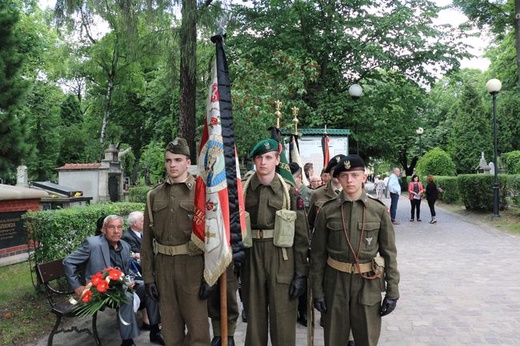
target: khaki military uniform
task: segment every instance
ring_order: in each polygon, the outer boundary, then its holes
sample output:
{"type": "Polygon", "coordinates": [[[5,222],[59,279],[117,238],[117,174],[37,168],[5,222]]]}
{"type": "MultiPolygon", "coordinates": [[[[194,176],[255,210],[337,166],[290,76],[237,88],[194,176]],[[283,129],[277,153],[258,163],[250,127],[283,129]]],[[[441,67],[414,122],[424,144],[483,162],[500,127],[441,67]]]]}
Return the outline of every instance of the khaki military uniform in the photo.
{"type": "Polygon", "coordinates": [[[204,262],[202,252],[196,248],[190,240],[192,232],[192,223],[194,207],[195,180],[190,174],[185,182],[172,184],[168,181],[159,185],[149,193],[144,219],[143,241],[141,247],[141,255],[144,283],[156,282],[159,293],[162,328],[162,332],[166,345],[171,346],[194,345],[206,346],[210,343],[207,301],[199,299],[198,293],[203,279],[204,262]],[[153,215],[153,228],[151,227],[150,210],[153,215]],[[189,337],[186,336],[185,328],[187,328],[189,337]],[[159,252],[154,256],[154,249],[159,252]]]}
{"type": "MultiPolygon", "coordinates": [[[[253,247],[246,249],[245,265],[241,274],[243,293],[248,322],[245,346],[264,346],[268,344],[268,330],[270,330],[270,339],[273,346],[288,346],[295,345],[297,309],[298,299],[289,300],[289,288],[295,273],[308,274],[307,256],[309,243],[304,210],[298,210],[296,222],[296,229],[293,248],[282,248],[274,246],[272,238],[253,238],[253,247]]],[[[263,230],[274,230],[275,211],[282,209],[284,198],[284,186],[276,175],[270,185],[262,185],[256,175],[252,175],[245,193],[246,197],[246,211],[250,213],[251,228],[261,235],[263,230]]],[[[290,187],[290,205],[292,210],[297,210],[297,197],[295,189],[290,187]]]]}
{"type": "Polygon", "coordinates": [[[329,200],[335,198],[338,194],[334,190],[332,183],[332,178],[327,184],[313,191],[310,202],[310,206],[308,214],[308,220],[311,230],[313,229],[319,210],[324,203],[329,200]]]}
{"type": "Polygon", "coordinates": [[[349,334],[344,332],[351,327],[356,345],[377,345],[381,328],[380,308],[381,304],[381,292],[386,292],[387,298],[399,298],[399,273],[397,269],[395,235],[386,206],[378,200],[371,198],[364,191],[357,201],[346,200],[343,194],[323,204],[317,219],[311,246],[311,279],[314,299],[324,297],[327,308],[324,318],[324,328],[325,346],[346,345],[349,334]],[[371,263],[378,253],[385,259],[384,276],[370,280],[352,270],[359,267],[364,276],[373,275],[371,263]],[[353,266],[355,259],[354,252],[359,259],[360,267],[353,266]],[[343,218],[341,207],[343,205],[343,218]],[[346,234],[350,242],[350,246],[346,234]]]}

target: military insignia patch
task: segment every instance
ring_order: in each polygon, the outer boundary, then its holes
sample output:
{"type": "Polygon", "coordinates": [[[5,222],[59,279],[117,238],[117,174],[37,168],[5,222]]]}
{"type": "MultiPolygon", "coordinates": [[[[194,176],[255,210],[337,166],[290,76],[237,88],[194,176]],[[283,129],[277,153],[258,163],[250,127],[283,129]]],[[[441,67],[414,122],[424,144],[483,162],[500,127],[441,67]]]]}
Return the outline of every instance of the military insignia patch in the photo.
{"type": "Polygon", "coordinates": [[[341,155],[340,157],[339,155],[335,157],[336,163],[340,163],[339,162],[341,159],[341,155]]]}
{"type": "Polygon", "coordinates": [[[349,160],[347,160],[344,162],[344,166],[346,170],[349,170],[351,168],[351,164],[349,160]]]}
{"type": "Polygon", "coordinates": [[[266,150],[270,150],[271,148],[270,147],[270,143],[269,142],[265,142],[264,145],[264,146],[266,150]]]}
{"type": "Polygon", "coordinates": [[[175,139],[170,143],[174,146],[178,145],[178,141],[179,140],[175,139]]]}
{"type": "Polygon", "coordinates": [[[304,210],[304,203],[303,199],[299,194],[297,197],[297,210],[304,210]]]}
{"type": "Polygon", "coordinates": [[[365,238],[365,240],[367,244],[367,246],[370,246],[373,239],[372,237],[368,238],[365,238]]]}

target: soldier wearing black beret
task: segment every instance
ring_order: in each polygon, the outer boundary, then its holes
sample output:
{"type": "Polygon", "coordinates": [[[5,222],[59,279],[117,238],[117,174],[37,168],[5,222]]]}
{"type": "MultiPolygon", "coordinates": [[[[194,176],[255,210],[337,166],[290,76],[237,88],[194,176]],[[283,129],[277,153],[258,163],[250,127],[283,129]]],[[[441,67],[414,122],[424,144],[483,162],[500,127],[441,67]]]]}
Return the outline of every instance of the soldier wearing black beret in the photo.
{"type": "Polygon", "coordinates": [[[348,335],[345,331],[351,329],[356,345],[377,345],[381,329],[381,317],[394,311],[399,295],[399,272],[397,268],[395,236],[393,227],[385,205],[378,200],[367,196],[362,184],[366,181],[365,164],[361,157],[354,155],[348,155],[340,160],[334,168],[333,175],[343,187],[342,192],[335,198],[324,203],[317,218],[311,244],[311,278],[314,307],[323,314],[325,346],[345,345],[348,341],[348,335]],[[385,290],[385,297],[381,303],[381,290],[385,290]]]}

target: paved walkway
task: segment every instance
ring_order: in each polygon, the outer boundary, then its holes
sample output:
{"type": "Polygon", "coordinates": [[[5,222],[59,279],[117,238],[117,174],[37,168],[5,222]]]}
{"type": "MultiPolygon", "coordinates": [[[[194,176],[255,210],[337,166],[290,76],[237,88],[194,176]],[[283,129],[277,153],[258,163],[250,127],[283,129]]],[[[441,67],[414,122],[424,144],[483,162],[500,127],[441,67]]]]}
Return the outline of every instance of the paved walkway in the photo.
{"type": "MultiPolygon", "coordinates": [[[[394,312],[383,318],[383,327],[379,345],[413,346],[428,345],[520,345],[520,277],[518,273],[519,261],[516,257],[520,251],[520,236],[513,236],[438,208],[438,224],[429,224],[429,210],[426,203],[421,204],[423,222],[409,222],[409,200],[403,196],[399,202],[397,220],[402,224],[395,227],[397,238],[399,268],[401,273],[401,297],[394,312]]],[[[100,318],[99,328],[104,346],[115,346],[120,344],[115,318],[108,313],[104,313],[100,318]]],[[[89,339],[77,334],[66,334],[55,337],[55,345],[93,345],[89,339]]],[[[235,338],[237,345],[243,345],[245,334],[245,325],[240,320],[235,338]]],[[[298,346],[306,344],[306,329],[298,324],[297,328],[298,346]]],[[[148,332],[144,332],[135,340],[138,345],[149,345],[148,332]]],[[[322,328],[315,327],[316,339],[314,345],[323,346],[322,328]]],[[[38,342],[38,346],[46,346],[46,338],[38,342]]],[[[390,199],[384,199],[385,204],[389,205],[390,199]]]]}

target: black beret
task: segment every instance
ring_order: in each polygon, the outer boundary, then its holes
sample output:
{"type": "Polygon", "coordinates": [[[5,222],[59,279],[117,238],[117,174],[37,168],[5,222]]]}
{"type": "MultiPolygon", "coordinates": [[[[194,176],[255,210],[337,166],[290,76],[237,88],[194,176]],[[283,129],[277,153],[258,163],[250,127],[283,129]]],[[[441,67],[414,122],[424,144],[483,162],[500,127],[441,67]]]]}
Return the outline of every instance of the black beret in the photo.
{"type": "Polygon", "coordinates": [[[264,139],[256,144],[252,150],[249,154],[249,158],[253,158],[258,155],[262,155],[268,152],[274,151],[279,152],[279,144],[276,140],[272,139],[264,139]]]}
{"type": "Polygon", "coordinates": [[[345,155],[341,154],[339,154],[330,159],[324,171],[324,173],[329,173],[330,175],[331,170],[336,166],[341,159],[345,157],[345,155]]]}
{"type": "Polygon", "coordinates": [[[190,156],[190,152],[189,147],[186,140],[182,138],[177,137],[177,138],[170,142],[168,144],[165,149],[165,151],[168,151],[174,154],[178,154],[185,155],[189,157],[190,156]]]}
{"type": "Polygon", "coordinates": [[[298,163],[294,162],[291,162],[289,165],[292,176],[293,175],[301,171],[301,168],[298,163]]]}
{"type": "Polygon", "coordinates": [[[349,155],[343,158],[342,158],[336,166],[333,173],[333,177],[336,179],[341,172],[354,171],[364,171],[365,169],[365,164],[363,160],[360,156],[356,155],[349,155]]]}

